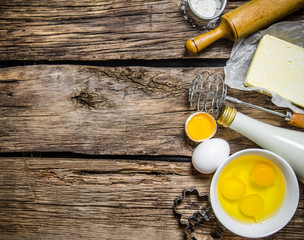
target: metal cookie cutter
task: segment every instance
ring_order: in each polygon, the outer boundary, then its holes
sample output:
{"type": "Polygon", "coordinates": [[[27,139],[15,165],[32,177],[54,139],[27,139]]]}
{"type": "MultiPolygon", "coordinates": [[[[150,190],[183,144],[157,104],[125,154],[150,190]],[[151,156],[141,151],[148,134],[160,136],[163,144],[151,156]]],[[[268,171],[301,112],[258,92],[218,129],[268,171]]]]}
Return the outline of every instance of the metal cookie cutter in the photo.
{"type": "MultiPolygon", "coordinates": [[[[184,189],[182,192],[182,196],[176,197],[174,201],[174,205],[173,208],[175,215],[177,215],[180,225],[184,226],[184,231],[187,239],[194,240],[198,240],[196,239],[198,238],[194,237],[195,227],[197,225],[203,226],[206,222],[210,220],[214,214],[213,213],[211,208],[208,194],[200,194],[196,188],[192,187],[188,189],[184,189]],[[199,200],[200,200],[205,203],[207,203],[207,205],[203,211],[195,211],[192,216],[188,217],[188,221],[183,221],[182,218],[182,214],[178,209],[178,207],[186,197],[192,194],[193,196],[193,194],[197,196],[199,200]]],[[[212,239],[221,239],[223,235],[225,229],[216,218],[216,228],[214,232],[210,233],[211,240],[212,239]]]]}

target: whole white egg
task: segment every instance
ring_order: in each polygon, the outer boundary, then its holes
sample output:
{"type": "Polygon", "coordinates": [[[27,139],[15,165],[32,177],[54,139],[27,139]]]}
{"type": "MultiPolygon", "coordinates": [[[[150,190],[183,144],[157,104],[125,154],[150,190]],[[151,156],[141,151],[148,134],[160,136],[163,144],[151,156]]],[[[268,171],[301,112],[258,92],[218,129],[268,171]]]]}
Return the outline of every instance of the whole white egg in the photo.
{"type": "Polygon", "coordinates": [[[192,156],[192,163],[193,165],[199,172],[207,174],[215,172],[221,163],[227,159],[230,153],[230,147],[227,141],[224,140],[219,138],[213,138],[208,140],[207,140],[199,144],[195,149],[192,156]]]}

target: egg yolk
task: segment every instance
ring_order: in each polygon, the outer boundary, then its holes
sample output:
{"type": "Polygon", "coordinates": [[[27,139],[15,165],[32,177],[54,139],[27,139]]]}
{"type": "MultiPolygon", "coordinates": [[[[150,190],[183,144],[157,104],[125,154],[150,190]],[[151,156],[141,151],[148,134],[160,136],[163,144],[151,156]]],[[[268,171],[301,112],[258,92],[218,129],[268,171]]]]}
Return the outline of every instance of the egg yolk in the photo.
{"type": "Polygon", "coordinates": [[[268,220],[277,213],[277,212],[283,205],[286,194],[286,184],[284,176],[279,167],[278,167],[268,159],[264,157],[255,155],[245,155],[237,158],[230,162],[222,171],[219,177],[217,185],[217,193],[218,199],[224,211],[230,216],[236,220],[248,224],[259,224],[268,220]]]}
{"type": "Polygon", "coordinates": [[[241,200],[240,205],[240,209],[245,216],[253,217],[256,221],[260,219],[263,214],[265,205],[264,202],[264,201],[259,195],[255,194],[249,194],[251,195],[247,195],[241,200]]]}
{"type": "Polygon", "coordinates": [[[262,187],[266,187],[272,184],[274,180],[275,176],[275,169],[270,165],[266,163],[258,163],[254,165],[251,171],[251,178],[257,185],[262,187]]]}
{"type": "Polygon", "coordinates": [[[221,184],[220,188],[223,195],[225,197],[231,200],[237,200],[241,198],[244,194],[246,189],[246,187],[243,181],[239,179],[234,177],[229,177],[231,178],[224,179],[222,183],[221,184]]]}
{"type": "Polygon", "coordinates": [[[188,136],[192,139],[196,141],[200,141],[209,138],[215,133],[216,129],[216,123],[213,117],[206,113],[203,112],[196,114],[187,122],[186,129],[188,136]]]}

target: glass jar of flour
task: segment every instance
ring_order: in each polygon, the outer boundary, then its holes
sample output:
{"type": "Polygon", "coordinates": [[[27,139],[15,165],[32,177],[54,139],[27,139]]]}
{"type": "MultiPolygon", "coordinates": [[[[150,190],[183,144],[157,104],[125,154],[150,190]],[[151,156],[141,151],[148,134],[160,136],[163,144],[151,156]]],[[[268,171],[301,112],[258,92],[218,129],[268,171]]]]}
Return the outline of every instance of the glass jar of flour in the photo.
{"type": "Polygon", "coordinates": [[[217,18],[221,15],[224,10],[226,6],[227,0],[186,0],[186,6],[187,13],[192,20],[199,26],[202,24],[206,24],[209,21],[213,20],[217,18]]]}

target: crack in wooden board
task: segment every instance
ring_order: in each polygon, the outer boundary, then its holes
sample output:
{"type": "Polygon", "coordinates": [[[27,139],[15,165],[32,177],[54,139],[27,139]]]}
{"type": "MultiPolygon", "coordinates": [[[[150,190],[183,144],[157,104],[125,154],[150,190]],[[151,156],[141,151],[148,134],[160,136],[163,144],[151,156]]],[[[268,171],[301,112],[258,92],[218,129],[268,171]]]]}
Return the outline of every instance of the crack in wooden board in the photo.
{"type": "Polygon", "coordinates": [[[7,143],[0,147],[2,151],[51,151],[68,151],[95,154],[156,154],[160,153],[159,149],[169,149],[168,153],[173,153],[178,147],[181,156],[190,151],[184,145],[183,125],[179,126],[175,123],[184,121],[188,111],[186,97],[188,80],[182,75],[188,70],[168,69],[159,69],[135,67],[131,68],[110,68],[63,65],[53,66],[43,65],[31,66],[1,69],[0,74],[0,94],[1,127],[1,141],[7,143]],[[170,150],[170,142],[175,142],[176,147],[170,150]],[[168,116],[172,115],[172,121],[167,121],[168,116]]]}

